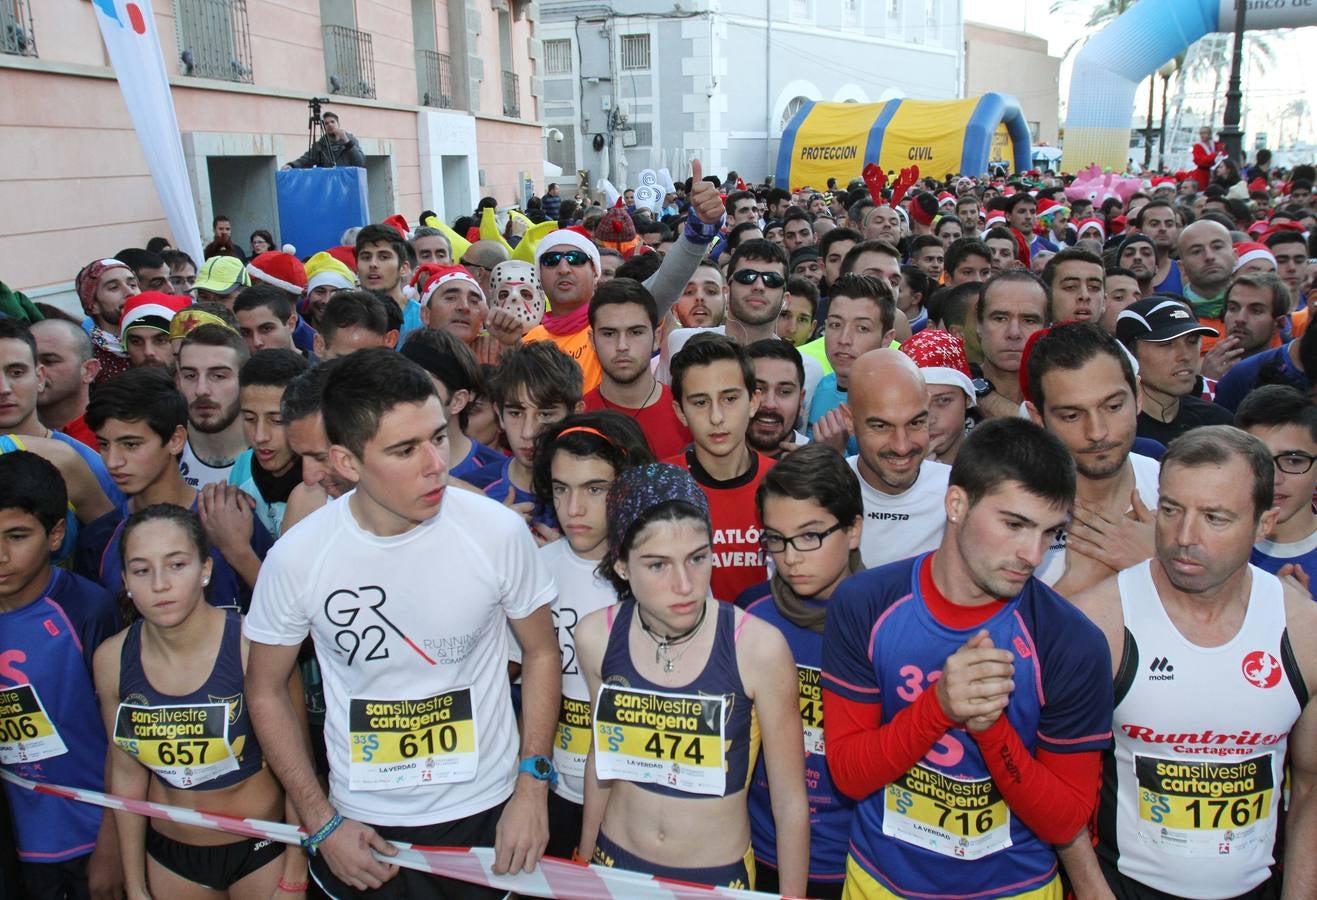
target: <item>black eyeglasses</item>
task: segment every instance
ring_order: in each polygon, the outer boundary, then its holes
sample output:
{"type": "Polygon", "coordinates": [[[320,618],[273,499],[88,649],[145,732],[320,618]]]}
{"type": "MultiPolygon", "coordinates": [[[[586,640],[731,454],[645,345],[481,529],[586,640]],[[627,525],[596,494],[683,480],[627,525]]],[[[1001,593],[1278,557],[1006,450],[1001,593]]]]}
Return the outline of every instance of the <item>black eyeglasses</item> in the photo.
{"type": "Polygon", "coordinates": [[[1310,471],[1317,460],[1317,456],[1302,451],[1292,450],[1273,456],[1273,461],[1276,467],[1285,474],[1298,475],[1305,474],[1310,471]]]}
{"type": "Polygon", "coordinates": [[[491,272],[492,268],[471,262],[465,259],[461,259],[459,262],[460,265],[470,270],[475,269],[485,272],[491,272]]]}
{"type": "Polygon", "coordinates": [[[732,280],[743,285],[752,285],[761,278],[766,288],[773,289],[782,287],[785,283],[785,277],[777,273],[760,271],[746,268],[738,270],[731,276],[732,280]]]}
{"type": "Polygon", "coordinates": [[[550,251],[541,255],[540,260],[541,265],[549,268],[556,267],[562,260],[566,260],[570,266],[577,267],[590,263],[591,257],[583,251],[576,250],[568,251],[550,251]]]}
{"type": "Polygon", "coordinates": [[[762,533],[761,544],[765,550],[771,553],[780,553],[785,551],[788,544],[800,552],[809,552],[817,550],[821,547],[825,538],[846,526],[840,522],[822,532],[805,532],[791,537],[769,532],[762,533]]]}

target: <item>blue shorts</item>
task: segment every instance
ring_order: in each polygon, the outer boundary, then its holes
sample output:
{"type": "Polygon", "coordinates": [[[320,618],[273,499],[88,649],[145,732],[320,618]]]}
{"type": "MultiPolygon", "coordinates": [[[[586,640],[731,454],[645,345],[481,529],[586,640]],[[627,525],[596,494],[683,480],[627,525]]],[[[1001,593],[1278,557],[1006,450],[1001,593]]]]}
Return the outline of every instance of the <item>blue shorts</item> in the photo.
{"type": "Polygon", "coordinates": [[[744,857],[735,863],[712,867],[687,868],[657,865],[641,858],[620,847],[609,839],[601,831],[598,835],[591,859],[592,863],[689,883],[749,890],[754,890],[754,860],[752,850],[748,848],[744,857]]]}

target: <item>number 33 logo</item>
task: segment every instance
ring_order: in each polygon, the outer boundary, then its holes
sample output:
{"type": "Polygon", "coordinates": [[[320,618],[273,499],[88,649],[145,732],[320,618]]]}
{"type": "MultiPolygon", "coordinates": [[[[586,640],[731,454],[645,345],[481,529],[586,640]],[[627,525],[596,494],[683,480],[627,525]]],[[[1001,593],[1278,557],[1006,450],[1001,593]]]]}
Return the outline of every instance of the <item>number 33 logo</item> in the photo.
{"type": "MultiPolygon", "coordinates": [[[[908,664],[898,669],[898,675],[906,680],[896,688],[896,695],[908,703],[912,703],[920,697],[926,688],[935,684],[942,674],[940,670],[935,670],[925,673],[919,666],[908,664]]],[[[943,766],[954,766],[960,763],[965,754],[964,747],[956,736],[949,732],[941,737],[932,749],[925,755],[924,760],[932,765],[943,766]]]]}

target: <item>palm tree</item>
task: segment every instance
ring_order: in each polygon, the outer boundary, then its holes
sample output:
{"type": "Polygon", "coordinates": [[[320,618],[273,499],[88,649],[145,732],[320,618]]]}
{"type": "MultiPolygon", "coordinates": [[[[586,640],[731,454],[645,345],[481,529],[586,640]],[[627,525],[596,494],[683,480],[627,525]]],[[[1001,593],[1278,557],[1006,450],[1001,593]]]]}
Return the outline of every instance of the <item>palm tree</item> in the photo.
{"type": "MultiPolygon", "coordinates": [[[[1086,32],[1070,44],[1063,55],[1063,59],[1088,40],[1090,36],[1129,10],[1138,0],[1096,0],[1083,26],[1086,32]]],[[[1083,0],[1053,0],[1049,11],[1055,14],[1079,5],[1083,0]]]]}

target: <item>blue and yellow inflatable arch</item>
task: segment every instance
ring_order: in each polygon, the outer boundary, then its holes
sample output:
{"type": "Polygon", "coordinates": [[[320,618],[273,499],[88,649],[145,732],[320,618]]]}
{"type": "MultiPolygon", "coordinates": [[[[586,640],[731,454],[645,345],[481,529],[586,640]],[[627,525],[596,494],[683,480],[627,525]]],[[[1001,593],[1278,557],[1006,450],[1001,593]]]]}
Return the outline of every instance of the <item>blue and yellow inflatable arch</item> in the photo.
{"type": "Polygon", "coordinates": [[[986,173],[990,162],[1005,161],[1016,173],[1031,167],[1031,136],[1016,98],[991,92],[980,97],[945,101],[896,100],[873,104],[806,102],[789,122],[782,135],[775,175],[776,185],[790,189],[808,186],[822,189],[831,176],[843,184],[858,176],[870,161],[891,172],[916,164],[924,175],[940,178],[947,173],[977,175],[986,173]]]}

